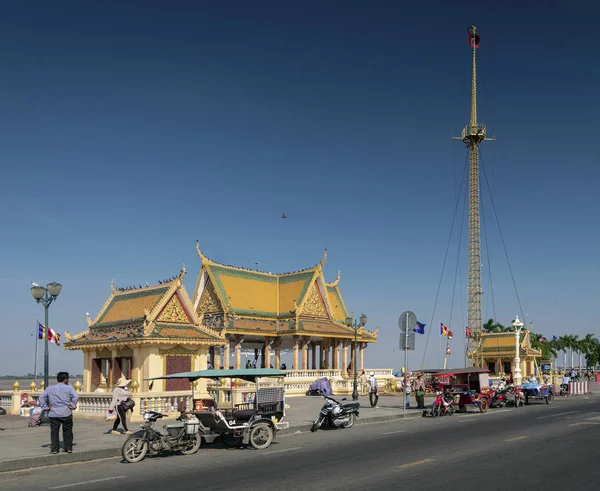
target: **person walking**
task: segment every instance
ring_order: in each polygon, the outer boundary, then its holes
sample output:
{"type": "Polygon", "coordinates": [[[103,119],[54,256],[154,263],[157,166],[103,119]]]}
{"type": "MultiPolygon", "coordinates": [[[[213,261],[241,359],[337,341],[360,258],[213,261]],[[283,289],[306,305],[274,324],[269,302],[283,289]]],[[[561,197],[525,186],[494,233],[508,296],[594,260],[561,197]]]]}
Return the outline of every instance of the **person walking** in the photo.
{"type": "Polygon", "coordinates": [[[417,406],[420,410],[425,408],[424,403],[425,388],[425,384],[422,373],[418,372],[416,375],[416,379],[414,383],[414,387],[417,406]]]}
{"type": "Polygon", "coordinates": [[[374,372],[370,372],[368,380],[369,390],[369,395],[371,406],[374,408],[378,408],[378,396],[379,398],[378,389],[378,384],[374,372]]]}
{"type": "Polygon", "coordinates": [[[127,387],[131,381],[124,377],[120,377],[113,391],[113,397],[109,407],[109,413],[113,414],[116,410],[116,419],[114,420],[113,427],[111,434],[116,435],[121,435],[121,433],[117,430],[120,422],[127,436],[133,434],[128,430],[126,418],[127,410],[123,407],[122,403],[130,399],[131,395],[127,387]]]}
{"type": "Polygon", "coordinates": [[[72,453],[73,441],[73,421],[72,412],[76,407],[79,397],[76,391],[69,385],[69,376],[68,372],[60,372],[56,375],[58,384],[46,388],[39,398],[39,403],[42,411],[49,410],[48,416],[50,421],[51,443],[51,454],[58,454],[60,446],[60,440],[59,438],[61,425],[63,430],[64,451],[68,453],[72,453]]]}
{"type": "Polygon", "coordinates": [[[367,395],[368,387],[368,377],[365,372],[364,369],[359,377],[359,381],[361,389],[361,396],[363,396],[367,395]]]}

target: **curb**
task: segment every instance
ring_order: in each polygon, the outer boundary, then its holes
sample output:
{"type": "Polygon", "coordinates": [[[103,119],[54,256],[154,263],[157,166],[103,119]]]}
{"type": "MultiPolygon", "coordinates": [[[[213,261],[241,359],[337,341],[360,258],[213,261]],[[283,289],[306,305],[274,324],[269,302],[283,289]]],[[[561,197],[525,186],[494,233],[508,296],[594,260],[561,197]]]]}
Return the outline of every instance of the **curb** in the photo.
{"type": "MultiPolygon", "coordinates": [[[[48,455],[4,460],[0,461],[0,473],[37,468],[55,465],[59,465],[75,463],[115,457],[121,457],[121,447],[76,452],[69,454],[61,452],[57,455],[48,455]]],[[[422,412],[412,411],[404,416],[404,414],[394,414],[371,417],[357,420],[356,425],[363,425],[373,423],[398,420],[420,418],[422,417],[422,412]]],[[[309,432],[312,424],[297,426],[278,431],[277,435],[292,435],[298,433],[309,432]]]]}
{"type": "Polygon", "coordinates": [[[92,450],[77,452],[71,454],[63,453],[62,452],[56,455],[48,455],[4,460],[0,461],[0,473],[21,470],[57,465],[74,463],[121,456],[121,447],[117,448],[112,448],[92,450]]]}

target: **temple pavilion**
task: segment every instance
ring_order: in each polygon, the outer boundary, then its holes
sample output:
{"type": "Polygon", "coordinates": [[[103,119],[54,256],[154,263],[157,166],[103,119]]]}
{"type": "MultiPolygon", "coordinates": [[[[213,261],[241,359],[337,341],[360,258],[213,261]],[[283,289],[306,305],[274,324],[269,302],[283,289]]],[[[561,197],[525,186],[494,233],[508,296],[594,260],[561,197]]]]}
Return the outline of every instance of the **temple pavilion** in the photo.
{"type": "MultiPolygon", "coordinates": [[[[216,368],[241,368],[241,352],[249,349],[257,353],[261,366],[281,367],[281,350],[292,351],[292,370],[325,369],[340,369],[345,376],[355,363],[363,369],[365,346],[377,340],[377,328],[373,333],[360,326],[356,331],[345,323],[349,316],[339,288],[340,274],[334,282],[327,283],[322,272],[327,255],[314,267],[290,273],[273,274],[220,264],[205,257],[196,245],[201,264],[192,302],[182,282],[186,272],[184,266],[178,275],[152,286],[117,288],[111,282],[111,294],[95,318],[87,317],[88,329],[74,336],[65,331],[65,349],[84,351],[83,388],[85,392],[110,390],[121,375],[132,380],[132,387],[143,392],[151,390],[147,379],[174,373],[205,369],[209,366],[216,368]],[[358,360],[353,359],[358,350],[358,360]],[[354,350],[355,334],[357,344],[354,350]]],[[[156,381],[153,390],[177,391],[190,389],[187,380],[156,381]]]]}
{"type": "MultiPolygon", "coordinates": [[[[505,375],[514,371],[514,363],[516,348],[515,331],[510,331],[506,332],[482,333],[481,355],[485,366],[495,375],[505,375]]],[[[542,355],[540,350],[531,347],[531,330],[523,329],[520,334],[520,356],[522,377],[534,376],[535,372],[536,359],[538,362],[542,355]]]]}
{"type": "MultiPolygon", "coordinates": [[[[84,355],[83,390],[87,392],[111,389],[121,375],[133,380],[133,387],[145,392],[148,388],[147,378],[188,371],[206,369],[208,348],[225,343],[224,333],[201,324],[182,281],[186,272],[184,266],[179,275],[154,286],[117,288],[111,282],[111,295],[95,318],[87,317],[89,329],[74,336],[65,331],[65,350],[82,350],[84,355]]],[[[186,390],[190,388],[187,380],[167,380],[163,390],[186,390]]]]}
{"type": "MultiPolygon", "coordinates": [[[[321,261],[311,268],[289,273],[275,274],[251,270],[217,263],[203,255],[197,243],[197,253],[201,260],[201,266],[194,292],[193,308],[203,324],[220,330],[225,335],[225,344],[221,354],[220,347],[210,348],[211,360],[214,367],[241,368],[241,348],[253,348],[260,351],[261,366],[281,368],[281,350],[292,350],[292,370],[329,369],[354,370],[354,329],[345,323],[349,316],[339,288],[340,273],[334,282],[327,283],[322,270],[327,257],[326,251],[321,261]]],[[[359,368],[364,367],[364,349],[368,343],[377,341],[377,329],[373,333],[361,327],[356,331],[359,368]]]]}

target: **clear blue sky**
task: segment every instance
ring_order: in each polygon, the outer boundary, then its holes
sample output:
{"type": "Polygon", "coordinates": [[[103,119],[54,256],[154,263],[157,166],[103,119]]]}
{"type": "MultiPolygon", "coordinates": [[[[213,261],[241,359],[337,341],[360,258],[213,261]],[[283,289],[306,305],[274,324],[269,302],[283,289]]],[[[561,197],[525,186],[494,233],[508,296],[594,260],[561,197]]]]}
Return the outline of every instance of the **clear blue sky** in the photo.
{"type": "MultiPolygon", "coordinates": [[[[439,365],[439,320],[456,332],[450,365],[462,365],[462,339],[466,314],[466,233],[464,229],[453,315],[449,318],[459,243],[453,239],[436,312],[433,308],[465,157],[463,144],[451,140],[469,120],[470,58],[466,27],[475,22],[481,35],[479,117],[498,138],[481,149],[525,315],[543,335],[597,332],[600,152],[597,148],[599,85],[597,7],[551,2],[506,6],[455,2],[268,2],[35,2],[4,4],[0,32],[0,151],[2,166],[0,201],[0,317],[1,321],[0,374],[32,371],[35,324],[44,311],[29,295],[30,282],[62,281],[65,290],[51,309],[51,324],[58,332],[86,330],[85,311],[96,315],[110,293],[110,279],[121,285],[152,283],[176,273],[184,261],[190,273],[185,283],[191,293],[200,264],[193,247],[197,238],[206,254],[217,261],[276,272],[305,268],[318,262],[327,247],[326,277],[331,280],[342,270],[341,286],[348,309],[369,315],[368,328],[380,327],[379,343],[367,349],[366,365],[400,368],[397,318],[403,310],[412,310],[433,329],[425,365],[439,365]]],[[[484,197],[496,315],[506,325],[520,311],[488,200],[484,197]]],[[[81,371],[82,356],[51,347],[51,370],[81,371]]],[[[484,263],[484,318],[494,317],[485,258],[484,263]]],[[[421,336],[410,366],[420,365],[425,343],[421,336]]]]}

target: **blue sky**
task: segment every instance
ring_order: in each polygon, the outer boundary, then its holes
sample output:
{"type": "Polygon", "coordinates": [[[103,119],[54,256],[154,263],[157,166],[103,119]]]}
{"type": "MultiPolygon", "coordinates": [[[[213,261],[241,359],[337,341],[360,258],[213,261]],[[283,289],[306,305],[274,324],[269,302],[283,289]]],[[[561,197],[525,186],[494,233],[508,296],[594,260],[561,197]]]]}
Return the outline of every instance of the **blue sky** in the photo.
{"type": "MultiPolygon", "coordinates": [[[[341,286],[348,309],[369,315],[368,328],[380,327],[379,342],[365,352],[368,366],[401,368],[397,320],[401,311],[412,310],[433,329],[424,364],[439,365],[439,321],[447,323],[456,333],[450,365],[462,365],[462,336],[466,315],[466,232],[463,228],[453,313],[450,319],[459,241],[453,237],[435,313],[433,308],[465,159],[464,145],[451,139],[469,121],[470,55],[465,28],[475,22],[481,37],[479,118],[498,139],[482,145],[482,156],[526,320],[544,335],[597,332],[594,304],[600,295],[598,254],[600,197],[598,123],[597,7],[573,9],[561,2],[506,6],[434,1],[421,6],[400,2],[179,2],[33,2],[5,5],[1,22],[0,149],[3,176],[0,195],[0,315],[1,323],[0,374],[32,371],[35,324],[44,312],[29,295],[30,282],[61,281],[65,289],[51,309],[51,326],[74,333],[86,329],[85,311],[96,315],[109,295],[111,278],[119,285],[154,283],[188,266],[186,285],[191,293],[200,264],[193,247],[197,239],[207,256],[224,263],[279,272],[305,268],[318,262],[327,247],[326,277],[332,281],[341,269],[341,286]]],[[[488,232],[496,316],[506,325],[520,312],[484,181],[484,224],[488,232]]],[[[51,347],[51,370],[81,370],[82,355],[51,347]]],[[[493,317],[487,260],[484,256],[484,318],[493,317]]],[[[409,365],[421,365],[425,342],[421,336],[409,365]]]]}

